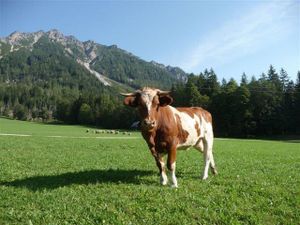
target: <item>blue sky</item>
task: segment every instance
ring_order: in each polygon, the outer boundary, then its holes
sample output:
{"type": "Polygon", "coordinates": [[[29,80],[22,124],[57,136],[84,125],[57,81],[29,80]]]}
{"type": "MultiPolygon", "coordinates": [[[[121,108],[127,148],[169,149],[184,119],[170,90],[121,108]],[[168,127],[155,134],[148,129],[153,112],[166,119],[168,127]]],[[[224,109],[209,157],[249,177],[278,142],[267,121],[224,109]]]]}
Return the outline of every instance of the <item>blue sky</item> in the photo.
{"type": "Polygon", "coordinates": [[[40,30],[46,31],[55,28],[67,35],[73,35],[82,41],[91,40],[107,45],[116,44],[120,47],[148,61],[153,60],[167,65],[178,66],[186,71],[198,74],[206,68],[214,68],[220,80],[224,77],[228,80],[232,77],[239,81],[243,71],[250,77],[254,74],[257,78],[262,72],[266,72],[270,64],[273,64],[278,71],[282,67],[286,70],[291,78],[295,81],[297,72],[300,68],[300,0],[268,1],[245,1],[241,0],[221,1],[88,1],[73,1],[69,0],[61,1],[30,1],[26,0],[20,1],[8,1],[0,0],[0,36],[5,37],[14,31],[27,32],[32,32],[40,30]]]}

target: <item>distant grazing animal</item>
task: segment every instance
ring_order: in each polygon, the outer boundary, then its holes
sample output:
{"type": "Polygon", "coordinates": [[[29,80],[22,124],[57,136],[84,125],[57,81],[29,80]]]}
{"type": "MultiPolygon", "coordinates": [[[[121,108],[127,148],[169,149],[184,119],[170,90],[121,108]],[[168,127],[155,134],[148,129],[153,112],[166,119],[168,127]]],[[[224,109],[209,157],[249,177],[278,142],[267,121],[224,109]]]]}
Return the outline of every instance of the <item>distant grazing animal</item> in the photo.
{"type": "Polygon", "coordinates": [[[164,157],[167,153],[167,168],[171,171],[172,187],[178,187],[177,180],[175,174],[177,149],[187,149],[192,146],[204,153],[204,160],[205,164],[202,179],[207,180],[209,165],[213,174],[217,174],[216,168],[212,151],[213,145],[213,138],[212,117],[209,112],[199,107],[189,107],[175,108],[169,105],[174,101],[169,91],[164,91],[147,87],[145,87],[132,93],[121,93],[121,95],[125,96],[124,103],[126,106],[137,107],[141,120],[141,128],[142,134],[149,147],[152,154],[155,159],[157,165],[160,172],[160,180],[162,185],[165,185],[169,182],[166,174],[164,157]]]}

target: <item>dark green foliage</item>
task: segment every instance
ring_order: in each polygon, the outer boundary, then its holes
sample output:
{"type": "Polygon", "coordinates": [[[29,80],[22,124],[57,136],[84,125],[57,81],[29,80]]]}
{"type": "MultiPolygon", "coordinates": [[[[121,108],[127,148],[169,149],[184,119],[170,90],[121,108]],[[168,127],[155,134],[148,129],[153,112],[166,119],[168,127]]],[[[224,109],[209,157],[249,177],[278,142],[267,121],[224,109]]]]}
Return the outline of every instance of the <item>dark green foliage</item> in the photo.
{"type": "Polygon", "coordinates": [[[141,59],[120,49],[115,46],[105,47],[107,46],[98,45],[98,52],[97,50],[98,57],[95,58],[93,62],[93,69],[94,69],[114,80],[126,84],[135,88],[138,88],[142,86],[147,86],[161,88],[170,87],[177,80],[172,75],[172,73],[167,70],[154,65],[152,63],[148,63],[141,59]]]}
{"type": "Polygon", "coordinates": [[[185,92],[186,95],[188,100],[187,105],[188,106],[197,106],[202,105],[200,106],[206,107],[208,103],[209,99],[209,97],[205,95],[204,96],[200,94],[196,85],[192,81],[192,79],[190,79],[187,83],[186,85],[185,92]]]}
{"type": "Polygon", "coordinates": [[[80,106],[80,107],[78,115],[78,122],[84,124],[90,124],[92,123],[94,119],[93,117],[93,113],[91,108],[88,104],[84,103],[80,106]]]}
{"type": "Polygon", "coordinates": [[[17,104],[14,108],[14,113],[16,118],[20,120],[25,120],[26,118],[27,113],[27,109],[22,105],[21,104],[17,104]]]}
{"type": "Polygon", "coordinates": [[[293,105],[292,109],[295,109],[290,113],[292,113],[292,117],[294,121],[294,127],[296,131],[296,132],[300,133],[300,99],[300,71],[298,71],[296,84],[295,87],[294,97],[293,101],[293,105]]]}
{"type": "Polygon", "coordinates": [[[297,73],[299,77],[296,84],[289,80],[288,75],[285,70],[280,69],[280,77],[273,66],[270,66],[267,77],[264,73],[257,81],[254,76],[249,83],[245,72],[242,76],[241,82],[239,86],[233,78],[228,82],[224,79],[220,85],[213,70],[206,70],[198,76],[191,75],[186,85],[174,85],[172,90],[176,106],[200,106],[206,108],[212,113],[214,121],[214,130],[217,135],[247,137],[256,135],[263,136],[275,135],[300,134],[300,121],[299,117],[300,113],[300,73],[297,73]]]}
{"type": "Polygon", "coordinates": [[[1,42],[0,49],[1,51],[1,55],[5,55],[6,54],[10,51],[11,48],[9,44],[3,43],[1,42]]]}

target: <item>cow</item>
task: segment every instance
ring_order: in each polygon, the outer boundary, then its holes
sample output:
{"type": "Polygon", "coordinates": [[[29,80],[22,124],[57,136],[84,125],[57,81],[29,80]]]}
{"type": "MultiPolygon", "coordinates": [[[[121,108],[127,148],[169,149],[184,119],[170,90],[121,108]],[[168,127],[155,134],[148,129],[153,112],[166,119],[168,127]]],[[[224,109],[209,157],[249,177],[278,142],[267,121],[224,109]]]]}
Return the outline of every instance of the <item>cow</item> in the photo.
{"type": "Polygon", "coordinates": [[[186,149],[193,147],[202,152],[204,156],[204,168],[202,178],[203,180],[207,179],[209,167],[211,168],[213,174],[216,175],[217,173],[212,150],[213,150],[213,138],[212,117],[210,113],[200,107],[180,107],[176,108],[169,105],[173,102],[173,98],[170,95],[170,91],[162,91],[158,89],[148,87],[144,87],[132,93],[121,93],[124,97],[124,104],[128,106],[137,108],[141,119],[141,132],[143,137],[147,143],[151,153],[155,160],[160,173],[160,181],[162,185],[167,185],[168,179],[166,173],[164,156],[167,155],[167,167],[171,174],[171,186],[177,188],[178,184],[175,173],[176,165],[176,155],[178,149],[186,149]]]}

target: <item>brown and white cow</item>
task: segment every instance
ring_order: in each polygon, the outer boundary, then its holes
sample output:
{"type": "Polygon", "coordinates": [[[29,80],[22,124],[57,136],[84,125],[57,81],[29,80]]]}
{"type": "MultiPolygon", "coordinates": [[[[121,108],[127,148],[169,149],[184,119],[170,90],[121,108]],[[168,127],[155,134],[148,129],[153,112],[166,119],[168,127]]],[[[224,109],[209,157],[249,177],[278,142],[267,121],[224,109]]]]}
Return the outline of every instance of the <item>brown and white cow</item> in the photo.
{"type": "Polygon", "coordinates": [[[213,175],[217,173],[212,151],[213,145],[213,139],[212,118],[209,112],[199,107],[175,108],[169,105],[174,101],[169,94],[170,92],[163,91],[147,87],[145,87],[140,90],[138,90],[133,93],[120,93],[125,96],[124,104],[133,107],[137,107],[141,118],[141,126],[142,134],[148,145],[151,152],[155,159],[160,172],[160,180],[162,185],[166,185],[168,181],[165,168],[164,156],[167,154],[167,168],[171,171],[172,187],[178,187],[177,180],[175,175],[176,159],[177,149],[187,149],[192,146],[204,153],[204,160],[205,164],[202,178],[203,180],[207,179],[209,166],[211,167],[213,175]]]}

